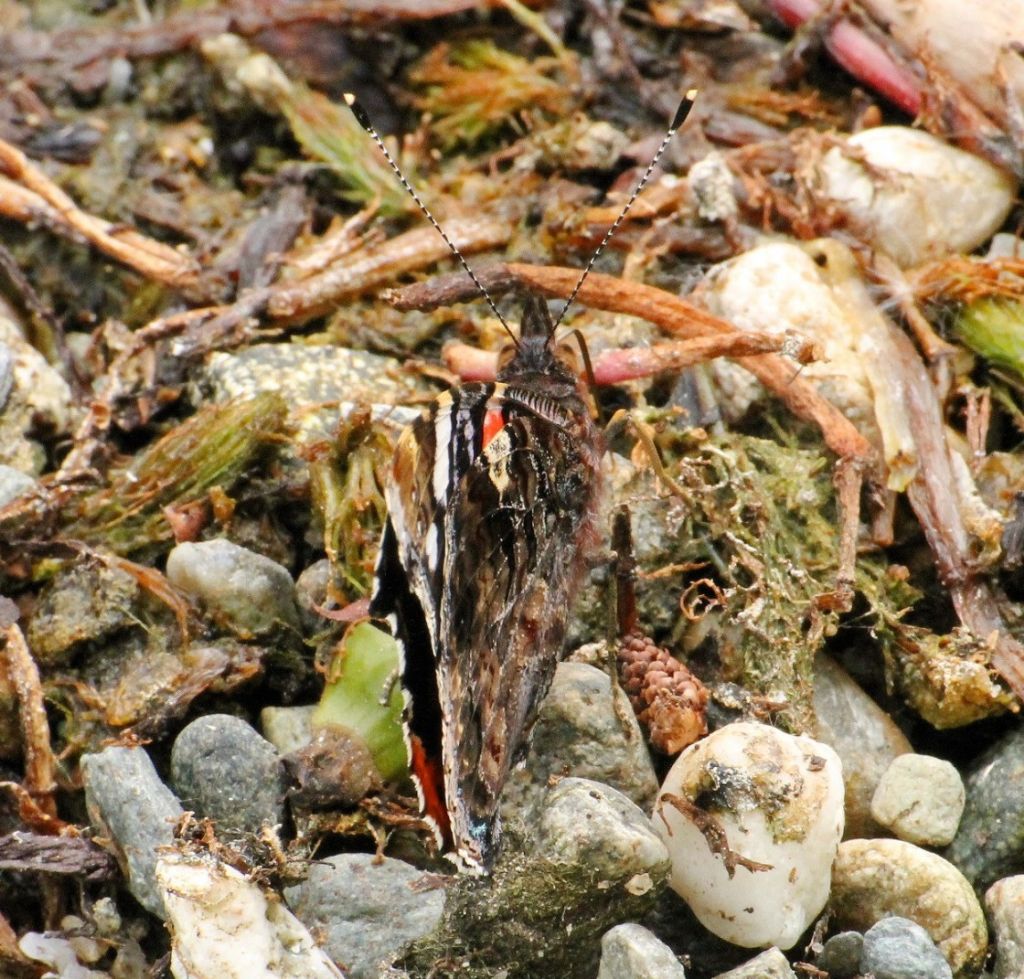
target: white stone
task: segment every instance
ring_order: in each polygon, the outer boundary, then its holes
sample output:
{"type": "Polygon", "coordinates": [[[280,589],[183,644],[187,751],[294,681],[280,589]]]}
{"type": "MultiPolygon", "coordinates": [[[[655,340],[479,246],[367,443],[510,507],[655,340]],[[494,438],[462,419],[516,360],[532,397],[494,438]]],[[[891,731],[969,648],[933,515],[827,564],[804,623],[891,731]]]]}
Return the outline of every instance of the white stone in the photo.
{"type": "Polygon", "coordinates": [[[845,146],[835,146],[824,154],[818,168],[821,192],[848,215],[856,231],[867,235],[871,244],[906,268],[956,252],[969,252],[980,246],[1003,224],[1015,200],[1016,184],[1010,175],[983,159],[952,146],[922,130],[894,125],[863,130],[849,138],[845,146]]]}
{"type": "Polygon", "coordinates": [[[743,947],[792,947],[825,905],[829,893],[831,868],[843,830],[843,780],[840,760],[831,747],[808,738],[789,735],[765,725],[736,722],[721,729],[681,753],[662,785],[652,819],[673,860],[670,883],[707,929],[725,940],[743,947]],[[726,857],[734,858],[731,876],[726,857]]]}
{"type": "Polygon", "coordinates": [[[895,758],[883,774],[872,798],[871,812],[874,819],[900,839],[913,843],[934,846],[946,846],[954,839],[965,805],[965,792],[962,780],[955,767],[947,761],[927,755],[908,753],[895,758]]]}
{"type": "Polygon", "coordinates": [[[177,979],[343,979],[343,973],[318,946],[305,926],[276,898],[269,899],[262,889],[235,869],[212,858],[168,854],[157,863],[156,876],[172,934],[171,973],[177,979]]]}

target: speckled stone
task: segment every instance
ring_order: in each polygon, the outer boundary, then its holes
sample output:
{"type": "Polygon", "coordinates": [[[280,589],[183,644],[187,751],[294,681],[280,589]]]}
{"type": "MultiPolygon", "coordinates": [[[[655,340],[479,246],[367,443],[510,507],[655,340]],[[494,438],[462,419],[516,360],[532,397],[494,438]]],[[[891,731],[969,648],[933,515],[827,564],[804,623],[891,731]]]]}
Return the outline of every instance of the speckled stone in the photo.
{"type": "Polygon", "coordinates": [[[964,779],[966,803],[957,833],[945,854],[981,892],[997,880],[1024,871],[1024,728],[1017,727],[978,757],[968,770],[964,779]]]}
{"type": "Polygon", "coordinates": [[[895,758],[880,780],[872,800],[871,811],[874,818],[899,838],[912,843],[930,846],[945,846],[953,840],[964,808],[965,798],[963,782],[955,767],[943,759],[912,753],[895,758]]]}
{"type": "Polygon", "coordinates": [[[322,410],[304,411],[296,418],[300,442],[312,437],[329,437],[340,418],[348,414],[355,404],[372,404],[375,418],[390,418],[399,428],[419,415],[420,411],[399,404],[412,398],[437,394],[420,375],[403,371],[393,358],[336,346],[292,344],[257,344],[235,353],[214,352],[193,382],[193,398],[198,401],[209,400],[219,403],[268,391],[281,391],[293,407],[325,406],[322,410]]]}
{"type": "Polygon", "coordinates": [[[988,934],[983,911],[970,884],[954,866],[935,854],[900,839],[847,840],[840,845],[833,871],[829,906],[837,928],[864,931],[884,917],[894,915],[911,919],[926,930],[958,977],[975,976],[980,969],[987,953],[988,934]]]}
{"type": "Polygon", "coordinates": [[[264,825],[272,827],[283,822],[285,785],[283,767],[274,747],[241,718],[223,714],[212,714],[198,718],[185,727],[175,740],[171,755],[171,774],[172,782],[182,803],[200,816],[214,820],[218,833],[231,837],[241,834],[258,834],[264,825]]]}
{"type": "Polygon", "coordinates": [[[814,689],[814,706],[818,723],[817,738],[834,749],[842,761],[845,792],[845,838],[850,839],[882,835],[882,829],[870,813],[871,801],[879,781],[893,759],[913,750],[911,744],[887,714],[867,695],[847,672],[828,656],[821,654],[815,658],[814,689]]]}
{"type": "Polygon", "coordinates": [[[285,897],[294,914],[315,934],[323,936],[324,945],[334,961],[343,967],[349,979],[377,979],[382,967],[391,962],[406,945],[428,933],[438,924],[444,905],[444,890],[436,885],[442,879],[423,872],[399,860],[367,854],[341,854],[311,863],[307,880],[296,886],[286,888],[285,897]]]}
{"type": "Polygon", "coordinates": [[[508,820],[522,818],[531,819],[543,802],[549,780],[554,777],[570,776],[598,781],[617,789],[642,808],[650,809],[658,789],[658,783],[642,732],[628,701],[623,694],[617,704],[608,675],[594,666],[573,662],[558,664],[551,687],[539,710],[524,765],[513,771],[503,795],[503,815],[508,820]]]}
{"type": "Polygon", "coordinates": [[[872,975],[876,979],[952,979],[952,969],[925,929],[910,919],[894,916],[881,919],[865,933],[860,968],[862,973],[872,975]]]}
{"type": "Polygon", "coordinates": [[[995,956],[994,979],[1017,979],[1024,974],[1024,874],[999,880],[986,892],[984,902],[994,934],[995,956]]]}
{"type": "Polygon", "coordinates": [[[670,948],[645,927],[634,923],[624,923],[611,929],[602,937],[600,966],[597,979],[685,979],[685,970],[670,948]]]}
{"type": "Polygon", "coordinates": [[[718,975],[714,979],[797,979],[786,958],[778,948],[771,948],[740,966],[718,975]]]}

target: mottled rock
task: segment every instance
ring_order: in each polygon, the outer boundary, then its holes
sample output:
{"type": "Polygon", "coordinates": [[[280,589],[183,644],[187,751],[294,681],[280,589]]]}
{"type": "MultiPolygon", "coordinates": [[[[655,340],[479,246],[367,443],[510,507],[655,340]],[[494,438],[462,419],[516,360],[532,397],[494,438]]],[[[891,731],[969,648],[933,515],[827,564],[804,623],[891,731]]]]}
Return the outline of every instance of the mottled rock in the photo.
{"type": "Polygon", "coordinates": [[[216,539],[197,543],[180,543],[170,553],[167,560],[166,573],[172,584],[201,601],[211,613],[243,637],[251,637],[267,633],[282,623],[297,628],[298,620],[294,584],[288,571],[275,561],[223,539],[216,539]]]}
{"type": "Polygon", "coordinates": [[[552,778],[567,776],[590,779],[612,786],[643,808],[649,809],[657,792],[657,781],[644,738],[628,700],[621,693],[616,696],[607,675],[596,667],[576,662],[558,664],[550,690],[541,705],[524,765],[513,771],[503,795],[503,812],[508,819],[521,818],[531,820],[544,800],[547,786],[552,778]]]}
{"type": "Polygon", "coordinates": [[[900,729],[838,663],[822,653],[815,658],[814,691],[814,707],[817,718],[817,737],[836,751],[842,763],[845,792],[845,839],[879,836],[881,829],[870,813],[871,800],[881,776],[894,758],[914,749],[900,729]]]}
{"type": "Polygon", "coordinates": [[[108,747],[100,753],[84,755],[81,762],[87,807],[91,823],[97,831],[113,840],[126,874],[131,892],[146,909],[162,918],[166,912],[154,878],[159,848],[172,844],[176,824],[184,813],[179,801],[160,779],[146,751],[141,748],[108,747]]]}
{"type": "Polygon", "coordinates": [[[8,465],[0,464],[0,509],[18,497],[27,492],[36,485],[36,481],[29,475],[8,465]]]}
{"type": "Polygon", "coordinates": [[[895,916],[881,919],[864,934],[861,962],[861,972],[873,975],[875,979],[952,979],[952,969],[925,929],[910,919],[895,916]]]}
{"type": "Polygon", "coordinates": [[[999,880],[989,888],[984,897],[984,902],[994,934],[995,956],[994,979],[1016,979],[1024,974],[1024,874],[999,880]]]}
{"type": "Polygon", "coordinates": [[[588,780],[567,777],[550,789],[546,804],[527,840],[508,832],[496,866],[488,877],[460,874],[450,887],[442,926],[412,949],[406,964],[415,975],[429,972],[439,961],[449,961],[452,947],[458,947],[470,975],[497,975],[503,970],[523,979],[535,976],[592,976],[597,974],[601,937],[617,924],[639,920],[649,912],[664,889],[668,871],[668,855],[642,811],[616,789],[588,780]]]}
{"type": "Polygon", "coordinates": [[[830,906],[837,927],[865,931],[885,916],[894,915],[911,919],[926,930],[958,977],[975,975],[980,969],[987,951],[987,931],[983,911],[969,883],[955,867],[938,855],[901,840],[848,840],[840,845],[833,872],[830,906]]]}
{"type": "Polygon", "coordinates": [[[946,846],[955,836],[965,804],[964,786],[958,771],[949,761],[929,756],[910,753],[898,757],[890,765],[879,782],[872,800],[871,813],[878,823],[888,828],[899,838],[912,843],[930,846],[946,846]]]}
{"type": "Polygon", "coordinates": [[[305,705],[292,707],[265,707],[260,714],[260,723],[263,735],[277,750],[280,755],[288,755],[309,743],[312,737],[312,719],[317,705],[305,705]]]}
{"type": "Polygon", "coordinates": [[[589,871],[611,881],[622,881],[624,887],[634,893],[643,893],[665,878],[669,864],[665,846],[651,827],[647,816],[623,794],[599,782],[578,778],[564,778],[549,791],[537,827],[534,855],[555,862],[584,864],[589,871]]]}
{"type": "Polygon", "coordinates": [[[284,816],[284,773],[277,750],[244,720],[230,715],[214,714],[198,718],[183,729],[175,740],[171,756],[171,780],[182,804],[200,816],[215,820],[217,831],[228,836],[259,833],[261,826],[275,826],[282,823],[284,816]]]}
{"type": "Polygon", "coordinates": [[[54,665],[68,662],[82,645],[106,639],[121,629],[137,625],[138,619],[133,607],[141,591],[135,578],[122,570],[97,563],[77,563],[56,576],[43,591],[29,622],[26,638],[35,658],[42,664],[54,665]]]}
{"type": "Polygon", "coordinates": [[[624,923],[606,932],[601,941],[601,956],[598,979],[685,979],[685,970],[672,951],[651,932],[639,924],[624,923]]]}
{"type": "Polygon", "coordinates": [[[444,904],[444,891],[436,886],[438,879],[398,860],[365,854],[342,854],[311,863],[307,879],[300,884],[286,889],[285,895],[289,905],[300,921],[315,934],[322,935],[325,948],[351,979],[376,979],[379,967],[392,961],[407,944],[431,931],[438,924],[444,904]]]}
{"type": "Polygon", "coordinates": [[[791,948],[822,909],[829,895],[830,870],[843,829],[843,787],[840,761],[830,747],[812,739],[792,736],[763,724],[735,723],[720,729],[682,753],[663,782],[652,820],[672,859],[671,887],[682,897],[709,931],[743,948],[770,945],[791,948]]]}
{"type": "Polygon", "coordinates": [[[305,926],[274,896],[269,898],[255,881],[209,855],[195,857],[173,854],[162,857],[156,868],[156,877],[167,912],[167,921],[172,934],[171,967],[174,976],[201,979],[345,979],[339,969],[332,963],[305,926]]]}
{"type": "Polygon", "coordinates": [[[830,979],[852,979],[859,974],[864,938],[861,933],[853,931],[844,931],[832,936],[825,942],[821,954],[815,964],[829,974],[830,979]]]}
{"type": "Polygon", "coordinates": [[[1024,871],[1024,728],[1017,727],[980,755],[969,768],[964,779],[966,803],[956,836],[944,854],[981,892],[996,880],[1024,871]]]}
{"type": "Polygon", "coordinates": [[[740,966],[725,973],[718,974],[714,979],[797,979],[787,959],[778,948],[771,948],[740,966]]]}

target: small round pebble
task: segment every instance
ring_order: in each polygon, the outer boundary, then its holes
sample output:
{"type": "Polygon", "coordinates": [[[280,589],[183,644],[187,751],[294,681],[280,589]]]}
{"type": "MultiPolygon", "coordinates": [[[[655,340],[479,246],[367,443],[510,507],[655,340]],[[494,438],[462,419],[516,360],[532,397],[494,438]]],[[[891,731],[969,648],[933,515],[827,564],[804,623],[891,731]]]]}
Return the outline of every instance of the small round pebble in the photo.
{"type": "Polygon", "coordinates": [[[197,719],[184,728],[175,741],[171,756],[172,782],[185,806],[216,822],[218,831],[231,835],[241,833],[258,833],[262,825],[277,826],[284,818],[284,774],[277,751],[244,720],[230,715],[212,714],[197,719]]]}
{"type": "Polygon", "coordinates": [[[784,954],[777,948],[773,947],[738,967],[717,975],[714,979],[797,979],[784,954]]]}
{"type": "Polygon", "coordinates": [[[996,955],[994,973],[995,979],[1016,979],[1024,974],[1024,875],[1002,878],[991,886],[985,895],[984,901],[994,933],[994,942],[996,955]]]}
{"type": "Polygon", "coordinates": [[[952,969],[925,929],[913,921],[902,917],[895,916],[882,919],[870,928],[864,935],[860,968],[862,973],[871,974],[877,979],[953,979],[952,969]]]}
{"type": "Polygon", "coordinates": [[[282,755],[286,755],[300,749],[310,742],[313,736],[312,719],[316,709],[316,705],[303,705],[291,707],[264,707],[260,714],[260,724],[263,735],[277,750],[282,755]]]}
{"type": "Polygon", "coordinates": [[[182,807],[171,791],[160,779],[145,749],[111,746],[98,753],[83,756],[81,766],[90,821],[100,834],[113,840],[124,860],[131,892],[143,907],[162,918],[166,915],[164,905],[156,884],[155,871],[160,849],[173,843],[175,825],[183,814],[182,807]]]}
{"type": "Polygon", "coordinates": [[[845,931],[828,938],[815,965],[829,974],[830,979],[851,979],[859,974],[864,938],[861,933],[854,931],[845,931]]]}
{"type": "Polygon", "coordinates": [[[597,979],[685,979],[685,970],[670,948],[645,927],[635,923],[624,923],[611,929],[602,936],[600,966],[597,979]]]}
{"type": "Polygon", "coordinates": [[[299,623],[294,584],[288,571],[275,561],[223,538],[195,543],[185,542],[174,547],[167,559],[166,574],[172,584],[201,601],[213,615],[221,619],[244,638],[265,634],[281,623],[295,627],[299,623]]]}
{"type": "Polygon", "coordinates": [[[956,768],[948,761],[925,755],[910,753],[895,758],[883,774],[872,799],[871,812],[875,820],[899,838],[912,843],[931,846],[945,846],[954,839],[965,805],[964,785],[956,768]]]}
{"type": "Polygon", "coordinates": [[[889,839],[849,840],[841,844],[833,867],[830,905],[837,928],[864,931],[886,916],[898,916],[912,919],[925,929],[937,945],[957,976],[975,975],[986,958],[988,937],[984,914],[971,885],[953,865],[936,854],[901,840],[889,839]]]}

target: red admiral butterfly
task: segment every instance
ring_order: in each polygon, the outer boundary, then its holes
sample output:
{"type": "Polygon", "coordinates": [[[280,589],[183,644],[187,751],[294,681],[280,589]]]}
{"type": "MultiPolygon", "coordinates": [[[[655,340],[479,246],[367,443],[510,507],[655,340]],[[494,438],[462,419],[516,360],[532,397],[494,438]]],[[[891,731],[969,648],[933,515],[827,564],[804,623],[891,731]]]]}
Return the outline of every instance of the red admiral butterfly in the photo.
{"type": "MultiPolygon", "coordinates": [[[[385,497],[389,511],[376,571],[370,615],[387,619],[403,651],[402,677],[411,765],[425,815],[435,823],[442,841],[469,868],[487,869],[499,842],[498,799],[560,660],[569,611],[597,530],[603,446],[578,375],[554,348],[554,331],[597,257],[644,185],[660,156],[694,101],[689,92],[637,189],[591,259],[556,322],[539,296],[527,299],[518,335],[494,384],[468,383],[442,395],[400,436],[385,497]]],[[[504,320],[471,269],[409,185],[353,95],[345,97],[357,119],[372,136],[402,182],[467,271],[504,326],[504,320]]]]}

